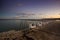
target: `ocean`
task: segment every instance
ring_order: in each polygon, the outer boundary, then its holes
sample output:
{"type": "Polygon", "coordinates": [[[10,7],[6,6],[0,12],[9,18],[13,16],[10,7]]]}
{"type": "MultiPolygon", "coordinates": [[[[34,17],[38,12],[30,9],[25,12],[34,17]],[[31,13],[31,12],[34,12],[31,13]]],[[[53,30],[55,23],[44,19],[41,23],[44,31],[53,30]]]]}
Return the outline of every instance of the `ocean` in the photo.
{"type": "Polygon", "coordinates": [[[3,32],[11,30],[20,30],[29,28],[28,22],[25,20],[9,20],[5,19],[7,20],[0,20],[0,32],[3,32]]]}

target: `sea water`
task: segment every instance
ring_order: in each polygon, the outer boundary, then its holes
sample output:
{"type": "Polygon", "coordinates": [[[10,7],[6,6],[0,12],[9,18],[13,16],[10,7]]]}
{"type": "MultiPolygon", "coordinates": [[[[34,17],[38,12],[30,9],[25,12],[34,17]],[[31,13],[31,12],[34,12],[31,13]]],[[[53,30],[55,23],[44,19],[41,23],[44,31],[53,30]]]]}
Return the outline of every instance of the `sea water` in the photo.
{"type": "Polygon", "coordinates": [[[29,25],[28,24],[26,20],[0,20],[0,32],[2,32],[12,30],[19,30],[28,28],[29,25]]]}

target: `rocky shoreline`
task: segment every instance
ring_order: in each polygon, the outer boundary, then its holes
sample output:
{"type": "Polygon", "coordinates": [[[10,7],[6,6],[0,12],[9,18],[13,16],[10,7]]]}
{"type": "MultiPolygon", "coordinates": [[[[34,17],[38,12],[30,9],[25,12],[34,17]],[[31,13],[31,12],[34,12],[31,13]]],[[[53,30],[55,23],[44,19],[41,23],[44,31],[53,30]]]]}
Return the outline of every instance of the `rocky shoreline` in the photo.
{"type": "Polygon", "coordinates": [[[58,31],[59,29],[58,28],[60,28],[60,22],[53,22],[52,24],[50,23],[50,25],[47,26],[51,26],[51,28],[53,28],[53,29],[49,30],[47,28],[49,28],[49,27],[47,27],[46,29],[43,29],[41,30],[41,29],[28,29],[28,30],[20,30],[20,31],[15,31],[15,30],[12,30],[7,32],[2,32],[2,33],[0,33],[0,40],[60,40],[60,31],[58,31]],[[56,28],[57,27],[56,25],[58,25],[59,27],[58,28],[56,28]],[[55,27],[57,30],[54,31],[55,27]],[[57,35],[57,32],[59,35],[57,35]],[[54,28],[53,27],[54,26],[54,28]],[[56,31],[56,32],[55,32],[56,31]],[[58,32],[59,32],[59,33],[58,32]]]}

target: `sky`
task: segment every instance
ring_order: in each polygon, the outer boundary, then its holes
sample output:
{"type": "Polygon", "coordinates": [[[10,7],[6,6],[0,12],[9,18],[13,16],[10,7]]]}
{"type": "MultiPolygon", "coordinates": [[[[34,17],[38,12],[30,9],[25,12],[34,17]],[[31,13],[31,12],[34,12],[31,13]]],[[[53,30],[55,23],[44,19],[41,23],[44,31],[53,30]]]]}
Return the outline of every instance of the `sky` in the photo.
{"type": "Polygon", "coordinates": [[[60,18],[60,0],[0,0],[1,2],[0,6],[1,4],[0,11],[0,19],[35,19],[48,18],[60,18]]]}

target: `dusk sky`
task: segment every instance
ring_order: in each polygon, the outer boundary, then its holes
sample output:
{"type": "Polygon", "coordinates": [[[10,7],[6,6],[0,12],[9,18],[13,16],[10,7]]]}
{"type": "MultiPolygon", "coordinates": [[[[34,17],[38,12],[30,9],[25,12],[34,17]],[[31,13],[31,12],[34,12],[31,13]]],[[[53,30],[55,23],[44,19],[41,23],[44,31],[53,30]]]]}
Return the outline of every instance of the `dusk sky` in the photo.
{"type": "Polygon", "coordinates": [[[60,1],[58,0],[0,0],[1,2],[1,6],[0,11],[1,9],[0,15],[0,19],[35,19],[48,18],[60,18],[60,1]]]}

